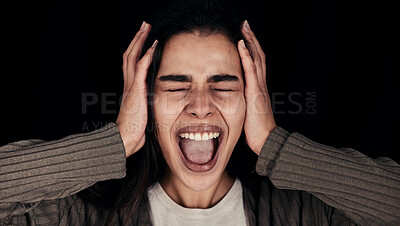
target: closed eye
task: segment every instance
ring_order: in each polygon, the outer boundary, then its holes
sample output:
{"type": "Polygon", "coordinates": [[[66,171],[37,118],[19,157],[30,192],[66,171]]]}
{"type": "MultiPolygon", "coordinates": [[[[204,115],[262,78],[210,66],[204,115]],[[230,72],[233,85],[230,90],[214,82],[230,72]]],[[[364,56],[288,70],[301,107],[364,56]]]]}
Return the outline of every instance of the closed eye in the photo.
{"type": "Polygon", "coordinates": [[[188,90],[188,88],[181,88],[177,89],[171,89],[165,90],[168,92],[177,92],[181,91],[188,90]]]}
{"type": "Polygon", "coordinates": [[[231,92],[235,90],[229,89],[225,89],[215,88],[211,87],[211,90],[215,91],[224,92],[231,92]]]}
{"type": "Polygon", "coordinates": [[[234,90],[231,89],[214,89],[212,90],[224,92],[230,92],[234,90]]]}

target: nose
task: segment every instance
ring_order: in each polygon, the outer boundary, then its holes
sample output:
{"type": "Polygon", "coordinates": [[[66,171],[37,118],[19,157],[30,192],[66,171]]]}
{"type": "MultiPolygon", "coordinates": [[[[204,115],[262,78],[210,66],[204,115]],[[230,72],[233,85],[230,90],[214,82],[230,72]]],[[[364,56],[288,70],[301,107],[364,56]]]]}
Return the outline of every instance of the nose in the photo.
{"type": "Polygon", "coordinates": [[[210,98],[208,93],[203,91],[201,92],[193,92],[190,96],[189,98],[191,98],[188,105],[187,105],[185,110],[187,114],[188,114],[192,117],[200,119],[203,119],[212,116],[215,112],[215,107],[210,98]]]}

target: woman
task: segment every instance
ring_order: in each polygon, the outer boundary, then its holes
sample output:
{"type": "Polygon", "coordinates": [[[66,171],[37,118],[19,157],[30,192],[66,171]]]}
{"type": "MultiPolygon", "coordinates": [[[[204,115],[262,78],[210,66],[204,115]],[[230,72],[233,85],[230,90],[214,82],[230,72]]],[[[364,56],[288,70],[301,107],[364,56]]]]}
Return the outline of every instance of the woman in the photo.
{"type": "Polygon", "coordinates": [[[21,141],[1,147],[1,186],[1,224],[110,225],[256,225],[344,225],[394,224],[399,221],[400,166],[388,158],[371,159],[352,149],[337,149],[318,144],[296,133],[290,134],[275,124],[266,84],[265,56],[247,21],[240,25],[230,10],[212,1],[200,1],[169,9],[153,27],[144,22],[123,56],[124,93],[117,121],[93,132],[69,136],[58,141],[46,142],[35,140],[21,141]]]}

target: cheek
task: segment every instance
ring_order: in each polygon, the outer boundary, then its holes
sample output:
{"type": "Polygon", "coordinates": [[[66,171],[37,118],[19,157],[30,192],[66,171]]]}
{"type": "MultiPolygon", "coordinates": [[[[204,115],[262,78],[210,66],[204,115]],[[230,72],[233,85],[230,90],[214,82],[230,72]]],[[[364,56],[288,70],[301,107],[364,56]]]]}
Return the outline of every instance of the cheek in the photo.
{"type": "Polygon", "coordinates": [[[181,103],[175,99],[172,95],[165,94],[155,93],[153,100],[153,106],[155,119],[159,142],[161,147],[167,148],[168,145],[170,145],[171,135],[172,128],[177,119],[182,111],[181,103]]]}
{"type": "Polygon", "coordinates": [[[243,93],[240,93],[236,94],[231,94],[227,95],[223,98],[218,98],[217,102],[218,107],[220,111],[227,120],[229,119],[236,120],[239,124],[244,121],[246,106],[244,95],[243,93]]]}
{"type": "Polygon", "coordinates": [[[173,118],[180,114],[181,113],[183,108],[184,108],[184,104],[178,96],[168,93],[155,93],[153,100],[155,114],[156,114],[165,118],[173,118]]]}
{"type": "Polygon", "coordinates": [[[229,128],[229,134],[231,145],[227,145],[231,148],[235,145],[241,134],[245,118],[246,106],[246,104],[243,93],[238,95],[233,95],[228,98],[225,98],[224,102],[220,104],[220,110],[223,117],[225,119],[227,124],[229,128]]]}
{"type": "Polygon", "coordinates": [[[166,115],[162,113],[162,106],[160,105],[155,105],[154,108],[154,112],[156,125],[157,135],[156,139],[157,139],[164,158],[168,165],[171,165],[172,162],[170,162],[174,159],[173,155],[175,154],[169,151],[174,149],[173,145],[175,144],[171,142],[171,131],[173,123],[175,120],[169,117],[172,115],[166,115]]]}

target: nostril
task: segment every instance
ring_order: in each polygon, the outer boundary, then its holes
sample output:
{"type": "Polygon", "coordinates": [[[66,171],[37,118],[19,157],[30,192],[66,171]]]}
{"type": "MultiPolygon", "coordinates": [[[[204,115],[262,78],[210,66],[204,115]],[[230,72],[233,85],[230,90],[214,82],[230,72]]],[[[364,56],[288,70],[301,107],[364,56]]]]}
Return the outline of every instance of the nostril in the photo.
{"type": "Polygon", "coordinates": [[[191,112],[189,114],[195,117],[202,118],[208,117],[213,115],[213,113],[211,112],[203,113],[199,112],[201,113],[191,112]]]}

